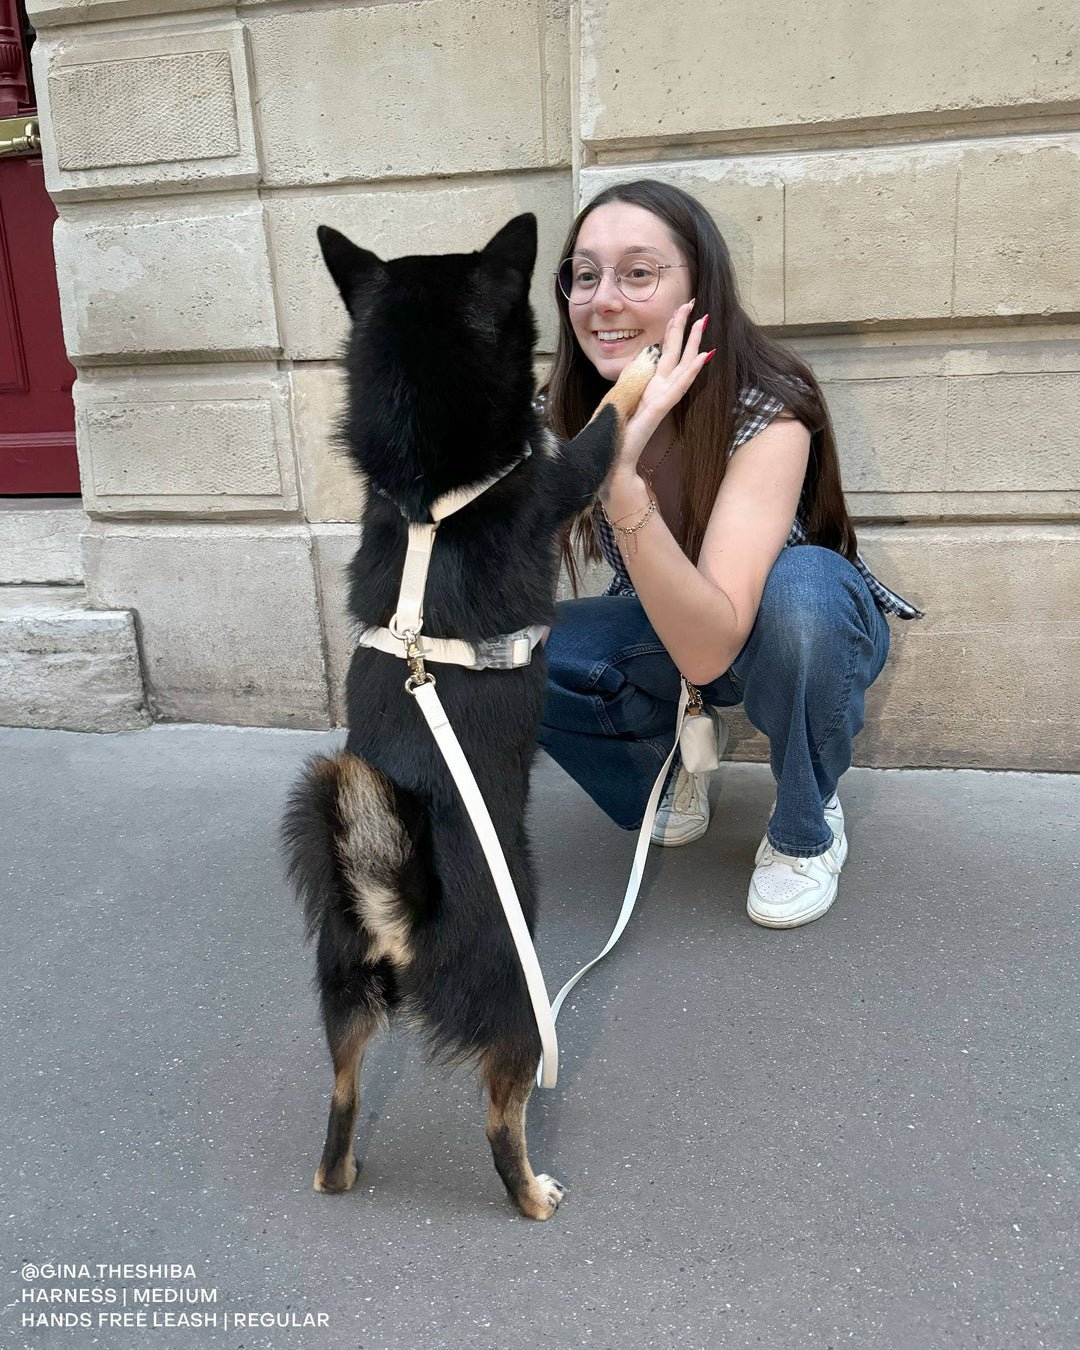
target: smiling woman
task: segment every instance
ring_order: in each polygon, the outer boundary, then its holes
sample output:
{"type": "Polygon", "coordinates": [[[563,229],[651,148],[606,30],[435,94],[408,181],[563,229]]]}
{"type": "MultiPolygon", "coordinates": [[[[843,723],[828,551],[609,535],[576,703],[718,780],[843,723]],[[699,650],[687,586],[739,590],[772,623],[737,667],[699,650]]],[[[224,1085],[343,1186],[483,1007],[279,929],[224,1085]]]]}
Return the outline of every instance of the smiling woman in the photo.
{"type": "MultiPolygon", "coordinates": [[[[823,915],[835,899],[847,844],[836,785],[851,761],[853,738],[862,727],[865,691],[881,671],[890,643],[885,613],[915,619],[919,612],[875,579],[860,556],[844,500],[832,427],[820,388],[809,366],[759,331],[740,305],[728,251],[710,215],[692,196],[652,179],[607,188],[581,212],[570,231],[554,276],[561,328],[552,374],[539,399],[553,430],[565,439],[577,434],[627,364],[653,343],[662,346],[659,366],[628,426],[621,450],[597,498],[565,540],[564,553],[577,596],[576,549],[591,560],[607,559],[615,575],[603,597],[562,601],[548,645],[549,683],[540,743],[625,829],[639,826],[654,777],[671,749],[681,676],[699,689],[721,753],[725,734],[720,709],[743,701],[748,719],[768,736],[778,797],[750,879],[747,914],[764,927],[793,927],[823,915]],[[708,325],[714,349],[702,349],[708,325]]],[[[653,842],[671,846],[701,838],[709,824],[708,773],[691,773],[676,757],[656,819],[653,842]]]]}

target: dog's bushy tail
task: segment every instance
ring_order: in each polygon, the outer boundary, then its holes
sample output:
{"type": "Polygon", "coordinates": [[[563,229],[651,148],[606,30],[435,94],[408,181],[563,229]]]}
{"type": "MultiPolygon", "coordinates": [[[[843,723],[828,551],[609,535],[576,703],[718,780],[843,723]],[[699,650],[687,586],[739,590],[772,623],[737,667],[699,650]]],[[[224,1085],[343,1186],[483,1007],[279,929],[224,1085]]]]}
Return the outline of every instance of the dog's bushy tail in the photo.
{"type": "Polygon", "coordinates": [[[407,951],[409,922],[401,906],[401,876],[410,854],[410,841],[394,808],[394,792],[391,782],[363,759],[345,750],[333,757],[316,756],[309,760],[290,794],[281,829],[287,872],[303,905],[308,940],[333,917],[364,928],[375,949],[368,958],[402,956],[407,951]]]}

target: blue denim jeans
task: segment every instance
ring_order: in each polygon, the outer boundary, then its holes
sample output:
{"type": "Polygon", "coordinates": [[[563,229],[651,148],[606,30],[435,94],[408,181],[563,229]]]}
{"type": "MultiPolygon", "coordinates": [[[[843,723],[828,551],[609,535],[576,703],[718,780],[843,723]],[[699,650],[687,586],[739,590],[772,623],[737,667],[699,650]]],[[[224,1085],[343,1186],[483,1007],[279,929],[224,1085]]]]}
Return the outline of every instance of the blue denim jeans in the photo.
{"type": "MultiPolygon", "coordinates": [[[[889,645],[889,627],[858,570],[838,553],[812,545],[784,547],[768,576],[755,626],[729,671],[701,689],[704,702],[721,707],[743,703],[748,720],[768,737],[778,800],[767,834],[775,849],[787,855],[809,857],[822,853],[833,840],[822,810],[852,760],[852,741],[864,723],[864,693],[883,668],[889,645]]],[[[549,681],[538,742],[617,824],[629,830],[639,827],[653,782],[673,745],[680,674],[635,598],[612,596],[562,601],[546,646],[549,681]]]]}

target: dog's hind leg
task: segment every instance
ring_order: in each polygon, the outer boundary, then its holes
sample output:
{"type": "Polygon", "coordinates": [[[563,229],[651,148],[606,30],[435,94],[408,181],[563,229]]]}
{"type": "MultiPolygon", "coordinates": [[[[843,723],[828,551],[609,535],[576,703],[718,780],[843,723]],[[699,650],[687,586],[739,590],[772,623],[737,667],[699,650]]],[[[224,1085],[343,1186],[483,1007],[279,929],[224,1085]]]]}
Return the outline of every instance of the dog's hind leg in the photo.
{"type": "Polygon", "coordinates": [[[326,1193],[340,1193],[352,1189],[358,1168],[351,1148],[359,1104],[359,1078],[366,1046],[377,1026],[377,1018],[359,1009],[354,1009],[344,1016],[327,1015],[327,1037],[333,1061],[335,1075],[325,1142],[320,1163],[314,1179],[314,1189],[326,1193]]]}
{"type": "Polygon", "coordinates": [[[490,1094],[487,1129],[495,1166],[513,1201],[527,1218],[544,1221],[553,1215],[565,1193],[565,1188],[555,1179],[545,1174],[534,1175],[528,1158],[525,1135],[525,1116],[527,1103],[534,1083],[536,1062],[523,1075],[518,1057],[500,1054],[496,1047],[484,1057],[483,1072],[490,1094]]]}
{"type": "Polygon", "coordinates": [[[349,1191],[358,1173],[351,1146],[359,1102],[359,1073],[364,1050],[379,1022],[385,1022],[398,1001],[396,969],[410,963],[411,904],[421,898],[418,869],[404,825],[395,811],[395,791],[389,780],[362,759],[344,750],[335,757],[312,759],[292,795],[282,828],[290,873],[303,900],[310,935],[319,934],[317,980],[335,1076],[326,1139],[314,1186],[321,1192],[349,1191]]]}

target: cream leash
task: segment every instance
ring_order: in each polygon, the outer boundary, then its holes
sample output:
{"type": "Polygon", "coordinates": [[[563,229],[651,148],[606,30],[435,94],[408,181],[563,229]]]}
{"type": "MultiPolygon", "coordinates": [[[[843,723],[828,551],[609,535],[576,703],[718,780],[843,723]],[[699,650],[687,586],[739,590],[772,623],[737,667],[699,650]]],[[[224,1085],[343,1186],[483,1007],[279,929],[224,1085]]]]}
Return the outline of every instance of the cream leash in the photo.
{"type": "Polygon", "coordinates": [[[651,789],[620,914],[603,950],[564,984],[549,1007],[546,985],[506,861],[484,799],[435,689],[435,677],[414,669],[404,687],[417,701],[458,788],[488,864],[521,964],[541,1041],[542,1055],[537,1075],[538,1086],[553,1089],[558,1077],[558,1048],[555,1023],[565,999],[582,978],[610,952],[624,932],[636,904],[659,799],[678,744],[678,733],[688,702],[688,689],[682,681],[673,747],[651,789]]]}
{"type": "Polygon", "coordinates": [[[437,694],[435,677],[426,672],[425,659],[453,663],[469,668],[514,668],[530,663],[533,648],[548,631],[540,625],[482,643],[422,637],[423,600],[432,549],[439,524],[447,516],[464,507],[521,462],[521,458],[493,477],[439,498],[430,508],[433,524],[408,523],[408,544],[396,611],[387,627],[362,631],[358,641],[406,659],[411,671],[404,688],[416,699],[457,786],[491,872],[524,975],[543,1050],[536,1080],[541,1087],[554,1088],[558,1073],[558,1045],[554,1022],[570,990],[616,945],[635,908],[660,795],[676,749],[688,698],[687,684],[682,680],[674,744],[650,793],[620,914],[604,949],[566,983],[549,1006],[546,985],[500,842],[476,779],[437,694]]]}

